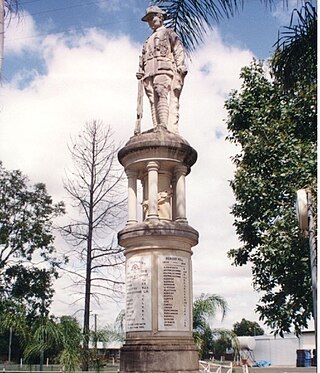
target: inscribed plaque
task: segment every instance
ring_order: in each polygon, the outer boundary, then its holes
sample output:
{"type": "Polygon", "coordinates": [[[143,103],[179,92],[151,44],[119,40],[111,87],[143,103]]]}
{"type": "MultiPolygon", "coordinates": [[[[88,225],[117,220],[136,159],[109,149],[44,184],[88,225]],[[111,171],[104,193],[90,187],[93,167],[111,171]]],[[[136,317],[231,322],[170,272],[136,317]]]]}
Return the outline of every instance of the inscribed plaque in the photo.
{"type": "Polygon", "coordinates": [[[159,255],[158,260],[158,318],[159,330],[166,331],[189,331],[190,325],[190,276],[189,274],[190,260],[185,257],[170,255],[159,255]]]}
{"type": "Polygon", "coordinates": [[[146,331],[152,329],[151,320],[151,255],[136,255],[126,260],[126,332],[137,331],[146,331]]]}

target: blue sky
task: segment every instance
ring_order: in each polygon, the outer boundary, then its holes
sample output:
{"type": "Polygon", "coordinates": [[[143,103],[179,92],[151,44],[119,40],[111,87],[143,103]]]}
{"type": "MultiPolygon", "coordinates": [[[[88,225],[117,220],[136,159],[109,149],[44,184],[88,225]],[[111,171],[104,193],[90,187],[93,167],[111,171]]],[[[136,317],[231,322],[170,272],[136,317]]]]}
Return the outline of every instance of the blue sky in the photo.
{"type": "MultiPolygon", "coordinates": [[[[133,41],[142,43],[149,33],[147,24],[140,21],[148,2],[140,0],[119,1],[115,0],[97,0],[93,1],[77,0],[59,0],[53,1],[47,0],[27,0],[21,2],[20,8],[23,12],[20,17],[20,22],[24,23],[31,17],[37,25],[37,35],[42,36],[61,33],[65,34],[76,33],[81,35],[91,28],[97,28],[108,32],[114,35],[129,34],[133,41]]],[[[216,26],[220,33],[224,42],[228,44],[251,50],[258,59],[266,59],[272,54],[273,46],[277,39],[278,32],[280,27],[287,24],[293,7],[299,6],[301,0],[289,0],[288,8],[284,7],[282,0],[276,1],[273,6],[267,6],[258,0],[247,0],[242,8],[232,17],[223,19],[216,26]]],[[[35,65],[40,72],[45,71],[40,57],[25,50],[23,53],[13,55],[7,54],[5,58],[3,76],[5,80],[10,80],[17,70],[25,68],[29,64],[35,65]]],[[[35,41],[36,37],[10,35],[5,42],[10,47],[23,39],[31,44],[35,41]]]]}
{"type": "MultiPolygon", "coordinates": [[[[135,75],[142,43],[150,33],[147,25],[140,21],[149,2],[140,0],[54,0],[26,0],[21,3],[21,19],[13,18],[6,32],[3,78],[0,94],[0,158],[7,169],[19,169],[30,177],[31,182],[44,182],[55,201],[63,200],[67,202],[67,212],[71,211],[61,180],[72,166],[67,144],[71,136],[76,136],[88,120],[97,119],[112,127],[116,141],[126,142],[133,134],[136,112],[137,81],[135,75]]],[[[218,319],[213,326],[229,327],[243,318],[259,321],[254,310],[260,295],[253,291],[250,266],[235,268],[227,257],[227,251],[240,245],[235,233],[230,208],[235,199],[228,184],[235,170],[229,158],[239,150],[224,140],[227,135],[224,104],[231,90],[241,88],[239,77],[241,67],[249,65],[253,58],[267,59],[277,38],[279,27],[289,23],[291,9],[301,1],[288,0],[290,9],[284,9],[282,0],[276,1],[274,9],[268,10],[257,0],[245,0],[245,9],[231,19],[225,20],[213,28],[188,62],[189,68],[181,98],[180,134],[198,151],[198,159],[187,179],[187,216],[190,224],[200,232],[199,245],[194,248],[193,263],[194,297],[204,292],[221,294],[227,300],[230,310],[222,325],[218,319]]],[[[58,316],[75,312],[81,307],[70,287],[70,278],[65,273],[55,284],[56,293],[52,311],[58,316]]],[[[101,323],[112,322],[123,305],[103,301],[92,306],[101,323]]],[[[145,98],[142,130],[150,128],[151,118],[145,98]]],[[[63,241],[57,236],[57,247],[60,252],[68,249],[63,241]]]]}

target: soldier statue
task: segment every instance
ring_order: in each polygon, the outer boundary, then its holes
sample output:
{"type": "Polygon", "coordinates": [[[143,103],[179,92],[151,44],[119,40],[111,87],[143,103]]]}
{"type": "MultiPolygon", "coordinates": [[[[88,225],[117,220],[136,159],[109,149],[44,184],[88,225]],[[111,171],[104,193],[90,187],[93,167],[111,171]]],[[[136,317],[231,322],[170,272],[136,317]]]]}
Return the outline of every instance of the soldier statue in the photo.
{"type": "MultiPolygon", "coordinates": [[[[179,100],[187,70],[185,59],[185,52],[181,42],[176,34],[172,29],[166,28],[163,24],[167,14],[158,6],[151,6],[146,9],[146,14],[141,20],[148,23],[153,32],[143,45],[142,55],[140,58],[139,71],[136,75],[143,92],[143,86],[151,106],[151,112],[154,130],[158,131],[164,128],[173,133],[178,133],[179,107],[179,100]]],[[[138,125],[136,125],[135,134],[140,133],[140,127],[139,114],[141,119],[142,112],[138,112],[138,125]]]]}

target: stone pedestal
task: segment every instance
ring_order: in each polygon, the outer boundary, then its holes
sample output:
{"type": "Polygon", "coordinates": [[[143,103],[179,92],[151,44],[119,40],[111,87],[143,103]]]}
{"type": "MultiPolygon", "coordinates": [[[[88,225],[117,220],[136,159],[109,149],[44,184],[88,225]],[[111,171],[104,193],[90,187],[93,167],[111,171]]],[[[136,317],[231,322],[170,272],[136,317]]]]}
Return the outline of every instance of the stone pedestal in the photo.
{"type": "Polygon", "coordinates": [[[196,151],[180,136],[166,131],[156,132],[152,130],[131,138],[118,154],[120,162],[124,167],[128,178],[128,219],[126,227],[118,234],[119,244],[125,248],[126,264],[126,339],[120,355],[120,372],[198,372],[199,368],[197,350],[192,337],[192,272],[191,263],[192,247],[198,243],[198,232],[187,224],[186,210],[185,179],[197,157],[196,151]],[[139,202],[137,180],[142,182],[141,200],[139,202]]]}

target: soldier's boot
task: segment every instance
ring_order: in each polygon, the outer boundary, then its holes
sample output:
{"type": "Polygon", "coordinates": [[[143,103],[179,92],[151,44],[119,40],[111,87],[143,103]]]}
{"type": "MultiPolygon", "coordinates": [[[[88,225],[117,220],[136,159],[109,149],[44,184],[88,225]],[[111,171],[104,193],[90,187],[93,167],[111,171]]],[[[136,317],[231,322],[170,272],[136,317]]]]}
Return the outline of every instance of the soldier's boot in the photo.
{"type": "Polygon", "coordinates": [[[157,107],[159,121],[160,129],[162,128],[166,128],[166,130],[168,125],[169,109],[167,99],[166,97],[159,97],[159,101],[157,107]]]}
{"type": "Polygon", "coordinates": [[[154,104],[151,104],[151,113],[153,124],[154,129],[157,129],[158,127],[158,122],[156,113],[156,109],[154,104]]]}

